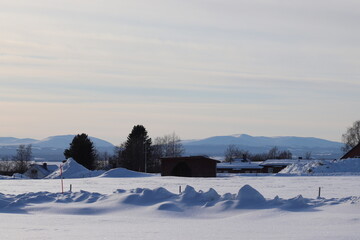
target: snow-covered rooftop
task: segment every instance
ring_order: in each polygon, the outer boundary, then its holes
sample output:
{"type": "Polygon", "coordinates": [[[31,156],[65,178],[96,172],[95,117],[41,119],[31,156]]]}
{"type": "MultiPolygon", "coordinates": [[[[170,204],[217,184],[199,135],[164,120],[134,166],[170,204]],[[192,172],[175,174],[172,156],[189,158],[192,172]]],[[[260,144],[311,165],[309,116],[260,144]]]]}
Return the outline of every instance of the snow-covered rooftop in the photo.
{"type": "Polygon", "coordinates": [[[226,162],[218,163],[217,166],[218,169],[260,169],[263,167],[259,165],[263,162],[248,162],[237,161],[230,163],[231,162],[226,162]]]}
{"type": "Polygon", "coordinates": [[[287,166],[295,163],[304,162],[308,163],[310,161],[308,160],[290,159],[268,159],[261,163],[262,166],[270,166],[268,165],[275,166],[287,166]]]}

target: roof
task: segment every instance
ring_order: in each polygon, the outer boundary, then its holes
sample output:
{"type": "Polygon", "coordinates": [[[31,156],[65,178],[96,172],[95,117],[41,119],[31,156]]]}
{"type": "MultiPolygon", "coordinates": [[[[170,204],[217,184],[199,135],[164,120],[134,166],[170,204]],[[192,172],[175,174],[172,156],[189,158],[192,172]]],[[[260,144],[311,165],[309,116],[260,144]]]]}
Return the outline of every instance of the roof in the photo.
{"type": "Polygon", "coordinates": [[[52,172],[56,171],[56,170],[60,167],[55,164],[48,164],[47,167],[48,170],[52,172]]]}
{"type": "Polygon", "coordinates": [[[161,158],[161,160],[172,161],[176,160],[193,161],[202,160],[215,161],[216,163],[220,163],[220,161],[203,156],[187,156],[185,157],[167,157],[161,158]]]}
{"type": "Polygon", "coordinates": [[[58,169],[58,166],[56,165],[47,165],[47,169],[44,168],[43,165],[36,164],[32,164],[30,167],[30,169],[34,169],[34,168],[36,169],[44,175],[47,175],[53,172],[58,169]]]}
{"type": "Polygon", "coordinates": [[[233,163],[225,162],[219,163],[217,166],[218,169],[261,169],[264,167],[259,165],[263,162],[243,162],[239,161],[241,162],[231,162],[233,163]]]}
{"type": "Polygon", "coordinates": [[[286,166],[290,165],[294,163],[297,163],[301,160],[293,159],[268,159],[261,163],[261,166],[286,166]]]}
{"type": "Polygon", "coordinates": [[[360,143],[346,153],[345,155],[341,157],[341,159],[352,158],[356,158],[360,157],[360,143]]]}

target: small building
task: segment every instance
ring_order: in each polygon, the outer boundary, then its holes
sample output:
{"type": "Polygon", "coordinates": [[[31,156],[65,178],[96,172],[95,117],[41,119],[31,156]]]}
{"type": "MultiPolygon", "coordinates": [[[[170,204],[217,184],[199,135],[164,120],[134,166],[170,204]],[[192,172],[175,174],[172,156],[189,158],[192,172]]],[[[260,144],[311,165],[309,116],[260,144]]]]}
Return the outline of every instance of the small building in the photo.
{"type": "Polygon", "coordinates": [[[349,151],[342,157],[341,158],[341,159],[352,158],[360,158],[360,143],[357,145],[349,151]]]}
{"type": "Polygon", "coordinates": [[[217,167],[217,172],[220,173],[262,173],[263,171],[263,166],[259,165],[263,162],[259,162],[243,161],[244,160],[236,161],[236,160],[233,162],[223,162],[218,164],[217,167]]]}
{"type": "Polygon", "coordinates": [[[58,166],[56,165],[49,165],[46,163],[42,163],[44,164],[31,164],[29,168],[24,174],[26,176],[33,179],[40,179],[44,178],[50,174],[58,169],[58,166]]]}
{"type": "Polygon", "coordinates": [[[188,157],[171,157],[161,158],[161,176],[171,176],[192,177],[216,177],[217,162],[218,164],[220,161],[203,156],[190,156],[188,157]]]}

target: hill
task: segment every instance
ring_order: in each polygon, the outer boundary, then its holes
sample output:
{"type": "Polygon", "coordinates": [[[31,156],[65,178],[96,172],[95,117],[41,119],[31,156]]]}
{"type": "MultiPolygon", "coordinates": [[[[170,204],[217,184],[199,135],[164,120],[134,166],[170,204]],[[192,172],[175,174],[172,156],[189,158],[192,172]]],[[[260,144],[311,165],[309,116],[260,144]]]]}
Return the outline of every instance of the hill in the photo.
{"type": "MultiPolygon", "coordinates": [[[[61,135],[57,136],[52,136],[32,143],[34,147],[39,147],[43,148],[47,147],[56,148],[60,148],[64,149],[69,147],[69,145],[72,141],[75,135],[61,135]]],[[[97,148],[112,148],[115,146],[114,145],[107,141],[97,138],[89,136],[91,140],[97,148]]]]}
{"type": "Polygon", "coordinates": [[[27,144],[31,144],[39,140],[29,138],[19,139],[21,138],[7,137],[0,137],[0,146],[7,146],[16,145],[27,144]]]}

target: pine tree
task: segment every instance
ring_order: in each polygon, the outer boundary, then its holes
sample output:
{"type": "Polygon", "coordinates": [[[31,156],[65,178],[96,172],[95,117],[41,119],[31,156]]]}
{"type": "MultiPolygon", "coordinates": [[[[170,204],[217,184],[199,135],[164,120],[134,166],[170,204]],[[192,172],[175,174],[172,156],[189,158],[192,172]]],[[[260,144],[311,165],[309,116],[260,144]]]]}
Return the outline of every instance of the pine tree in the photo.
{"type": "Polygon", "coordinates": [[[93,143],[89,138],[87,134],[83,133],[75,136],[70,144],[70,147],[64,151],[64,154],[65,158],[72,158],[77,162],[85,167],[90,170],[93,170],[95,167],[96,151],[94,147],[93,143]]]}
{"type": "Polygon", "coordinates": [[[127,140],[124,145],[123,158],[123,167],[132,170],[142,172],[146,172],[149,170],[148,167],[151,166],[151,147],[152,141],[143,125],[137,125],[133,127],[131,132],[128,136],[127,140]]]}

